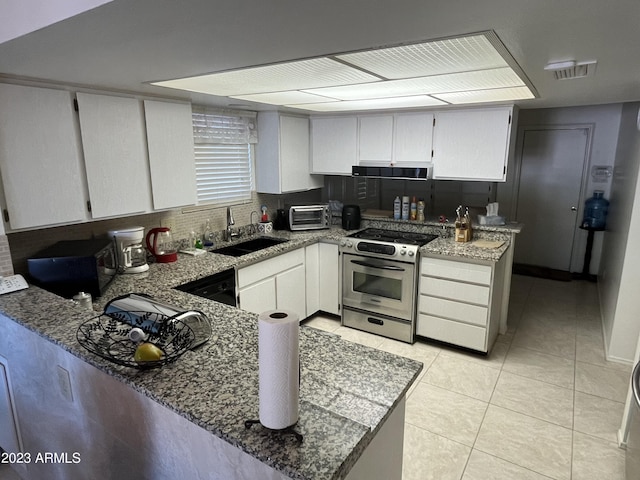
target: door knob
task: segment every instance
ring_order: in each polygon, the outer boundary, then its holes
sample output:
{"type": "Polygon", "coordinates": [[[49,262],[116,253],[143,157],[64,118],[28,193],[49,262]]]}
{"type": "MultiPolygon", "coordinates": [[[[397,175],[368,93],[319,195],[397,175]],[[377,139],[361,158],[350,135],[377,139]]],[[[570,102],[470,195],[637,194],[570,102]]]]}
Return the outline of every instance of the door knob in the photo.
{"type": "Polygon", "coordinates": [[[574,206],[572,206],[571,209],[573,211],[577,211],[577,208],[574,206]]]}

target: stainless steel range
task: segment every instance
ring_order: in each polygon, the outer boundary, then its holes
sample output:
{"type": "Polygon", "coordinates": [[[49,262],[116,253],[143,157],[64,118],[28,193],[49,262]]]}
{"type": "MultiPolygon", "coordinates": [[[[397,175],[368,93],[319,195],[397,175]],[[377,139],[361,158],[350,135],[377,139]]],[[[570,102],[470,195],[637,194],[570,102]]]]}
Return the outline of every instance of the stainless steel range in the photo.
{"type": "Polygon", "coordinates": [[[340,244],[343,268],[342,309],[342,324],[347,326],[410,343],[414,343],[419,247],[435,239],[437,235],[368,228],[343,238],[340,244]]]}

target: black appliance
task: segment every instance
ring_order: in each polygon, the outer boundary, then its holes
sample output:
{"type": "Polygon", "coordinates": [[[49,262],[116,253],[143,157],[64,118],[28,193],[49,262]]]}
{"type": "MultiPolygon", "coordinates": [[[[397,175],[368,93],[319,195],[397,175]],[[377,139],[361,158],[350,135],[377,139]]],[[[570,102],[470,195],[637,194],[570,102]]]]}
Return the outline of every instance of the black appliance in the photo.
{"type": "Polygon", "coordinates": [[[352,176],[357,177],[378,178],[399,179],[422,180],[432,179],[432,168],[425,167],[421,168],[411,167],[394,167],[364,166],[360,165],[358,166],[352,166],[352,176]]]}
{"type": "Polygon", "coordinates": [[[357,205],[345,205],[342,210],[342,228],[346,230],[355,230],[360,228],[361,216],[360,207],[357,205]]]}
{"type": "Polygon", "coordinates": [[[235,269],[228,269],[210,276],[175,287],[175,289],[198,296],[219,302],[227,305],[236,306],[235,269]]]}
{"type": "Polygon", "coordinates": [[[44,289],[61,296],[69,298],[82,291],[89,293],[95,298],[100,297],[116,273],[109,265],[113,265],[114,253],[112,240],[106,237],[99,239],[61,241],[40,251],[27,260],[28,272],[32,283],[44,289]]]}
{"type": "Polygon", "coordinates": [[[277,209],[275,218],[273,221],[273,228],[276,230],[287,230],[289,227],[289,214],[288,209],[277,209]]]}

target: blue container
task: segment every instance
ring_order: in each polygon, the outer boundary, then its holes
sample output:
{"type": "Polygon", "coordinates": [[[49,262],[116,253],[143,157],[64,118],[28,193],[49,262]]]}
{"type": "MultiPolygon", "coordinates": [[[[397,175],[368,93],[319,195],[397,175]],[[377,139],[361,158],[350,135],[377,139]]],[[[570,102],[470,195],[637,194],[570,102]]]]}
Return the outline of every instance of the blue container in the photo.
{"type": "Polygon", "coordinates": [[[582,223],[582,228],[589,229],[603,230],[605,227],[609,204],[609,201],[603,198],[603,191],[599,190],[595,190],[592,197],[585,201],[585,206],[584,215],[582,223]]]}

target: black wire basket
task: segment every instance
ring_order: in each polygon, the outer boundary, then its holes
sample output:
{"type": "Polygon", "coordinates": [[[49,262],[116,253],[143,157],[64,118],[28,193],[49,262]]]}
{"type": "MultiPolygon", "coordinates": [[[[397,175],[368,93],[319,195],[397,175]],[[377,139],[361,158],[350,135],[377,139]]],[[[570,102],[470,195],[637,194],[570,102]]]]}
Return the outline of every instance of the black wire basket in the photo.
{"type": "Polygon", "coordinates": [[[77,341],[87,350],[105,359],[117,364],[140,369],[159,367],[175,361],[195,344],[196,336],[194,331],[186,324],[180,320],[157,312],[135,311],[119,311],[101,315],[91,318],[80,325],[76,333],[77,341]],[[162,350],[163,354],[160,359],[147,361],[136,361],[134,357],[136,350],[142,341],[153,344],[162,350]],[[133,341],[130,337],[130,332],[135,328],[142,330],[144,339],[140,342],[133,341]]]}

